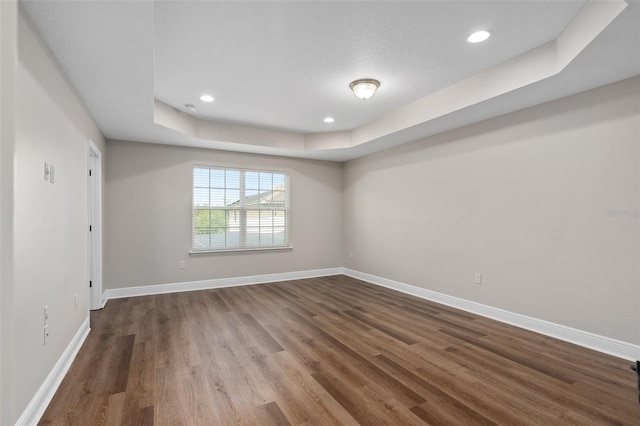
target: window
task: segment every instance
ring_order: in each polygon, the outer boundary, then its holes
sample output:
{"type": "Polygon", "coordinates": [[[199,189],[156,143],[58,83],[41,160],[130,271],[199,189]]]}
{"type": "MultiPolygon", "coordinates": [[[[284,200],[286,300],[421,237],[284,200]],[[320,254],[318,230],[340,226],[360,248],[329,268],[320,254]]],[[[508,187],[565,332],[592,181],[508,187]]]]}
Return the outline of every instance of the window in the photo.
{"type": "Polygon", "coordinates": [[[256,170],[249,170],[199,166],[193,166],[192,228],[192,251],[214,251],[277,248],[289,247],[289,177],[288,173],[256,170]]]}

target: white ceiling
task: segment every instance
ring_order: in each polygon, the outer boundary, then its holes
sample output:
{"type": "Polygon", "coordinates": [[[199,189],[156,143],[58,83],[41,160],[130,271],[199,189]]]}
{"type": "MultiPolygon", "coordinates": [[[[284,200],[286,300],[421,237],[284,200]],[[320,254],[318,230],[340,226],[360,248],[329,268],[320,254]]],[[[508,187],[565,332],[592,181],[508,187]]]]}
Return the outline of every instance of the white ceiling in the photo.
{"type": "Polygon", "coordinates": [[[617,2],[620,7],[593,5],[585,1],[328,1],[320,2],[168,1],[28,1],[21,2],[107,138],[223,149],[343,161],[378,150],[640,74],[640,5],[637,1],[617,2]],[[555,39],[576,39],[576,34],[585,40],[565,64],[545,74],[537,71],[542,52],[561,57],[565,43],[555,39]],[[368,101],[359,100],[349,91],[348,83],[363,76],[381,80],[380,90],[368,101]],[[488,41],[473,46],[465,41],[468,34],[484,27],[494,34],[488,41]],[[184,111],[184,104],[195,104],[197,111],[188,115],[164,107],[168,106],[184,111]],[[508,76],[499,88],[491,85],[500,70],[508,76]],[[217,99],[207,105],[197,98],[206,91],[217,99]],[[474,98],[474,93],[486,86],[494,92],[474,98]],[[336,118],[332,125],[321,122],[326,115],[336,118]]]}

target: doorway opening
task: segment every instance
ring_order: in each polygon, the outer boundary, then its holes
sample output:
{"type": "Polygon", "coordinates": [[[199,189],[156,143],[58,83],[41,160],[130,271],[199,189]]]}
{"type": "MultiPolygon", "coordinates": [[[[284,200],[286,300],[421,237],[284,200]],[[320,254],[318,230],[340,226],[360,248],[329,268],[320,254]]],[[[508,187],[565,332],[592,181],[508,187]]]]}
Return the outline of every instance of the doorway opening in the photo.
{"type": "Polygon", "coordinates": [[[89,306],[90,310],[94,310],[101,309],[103,304],[102,291],[102,225],[101,169],[101,152],[92,140],[88,138],[88,222],[89,226],[88,233],[88,256],[89,298],[89,306]]]}

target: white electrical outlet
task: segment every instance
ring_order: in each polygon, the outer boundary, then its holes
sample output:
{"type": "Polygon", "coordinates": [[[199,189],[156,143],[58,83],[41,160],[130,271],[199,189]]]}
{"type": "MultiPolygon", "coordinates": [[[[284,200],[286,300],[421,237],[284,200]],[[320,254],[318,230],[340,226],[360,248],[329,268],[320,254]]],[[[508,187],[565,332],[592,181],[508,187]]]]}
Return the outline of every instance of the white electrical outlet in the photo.
{"type": "Polygon", "coordinates": [[[184,260],[180,260],[179,263],[179,269],[185,269],[185,262],[184,260]]]}
{"type": "Polygon", "coordinates": [[[74,308],[77,309],[78,303],[78,296],[76,293],[74,296],[74,308]]]}
{"type": "Polygon", "coordinates": [[[474,275],[474,283],[480,285],[482,284],[482,273],[476,272],[474,275]]]}
{"type": "Polygon", "coordinates": [[[349,257],[352,258],[353,258],[353,251],[349,251],[349,257]]]}
{"type": "Polygon", "coordinates": [[[45,181],[49,181],[50,172],[49,165],[49,164],[45,162],[44,165],[44,179],[45,181]]]}
{"type": "Polygon", "coordinates": [[[55,172],[55,168],[54,165],[51,164],[50,167],[50,174],[49,179],[50,183],[54,183],[55,172]]]}

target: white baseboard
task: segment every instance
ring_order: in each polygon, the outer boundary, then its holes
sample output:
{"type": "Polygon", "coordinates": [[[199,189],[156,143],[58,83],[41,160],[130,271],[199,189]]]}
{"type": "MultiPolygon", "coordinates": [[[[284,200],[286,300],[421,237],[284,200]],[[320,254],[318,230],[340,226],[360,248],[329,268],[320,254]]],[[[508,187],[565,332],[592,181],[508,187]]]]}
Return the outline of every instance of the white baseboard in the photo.
{"type": "Polygon", "coordinates": [[[349,269],[343,267],[343,273],[348,276],[425,299],[490,318],[505,323],[552,337],[621,358],[633,361],[640,359],[640,346],[603,336],[508,311],[429,290],[396,281],[349,269]]]}
{"type": "MultiPolygon", "coordinates": [[[[640,359],[640,346],[565,326],[515,313],[388,279],[346,268],[339,267],[324,269],[217,279],[106,290],[103,295],[103,305],[111,299],[229,287],[284,281],[342,274],[371,283],[476,314],[525,329],[556,338],[588,348],[632,361],[640,359]]],[[[87,317],[17,422],[16,426],[28,426],[37,424],[44,413],[90,331],[90,323],[87,317]]]]}
{"type": "Polygon", "coordinates": [[[106,290],[103,295],[104,304],[111,299],[220,288],[267,283],[342,274],[375,284],[476,314],[525,329],[532,331],[625,359],[632,360],[640,360],[640,346],[607,337],[519,314],[482,304],[373,275],[346,268],[338,267],[324,269],[216,279],[197,281],[123,288],[106,290]]]}
{"type": "Polygon", "coordinates": [[[190,291],[258,284],[309,278],[342,274],[344,269],[342,267],[312,270],[260,275],[215,279],[166,284],[122,288],[116,289],[109,289],[105,291],[103,297],[104,303],[111,299],[161,294],[190,291]]]}
{"type": "Polygon", "coordinates": [[[56,392],[82,345],[89,333],[90,329],[90,322],[89,317],[87,317],[63,353],[60,357],[31,401],[16,423],[17,426],[27,426],[36,425],[41,418],[56,392]]]}

